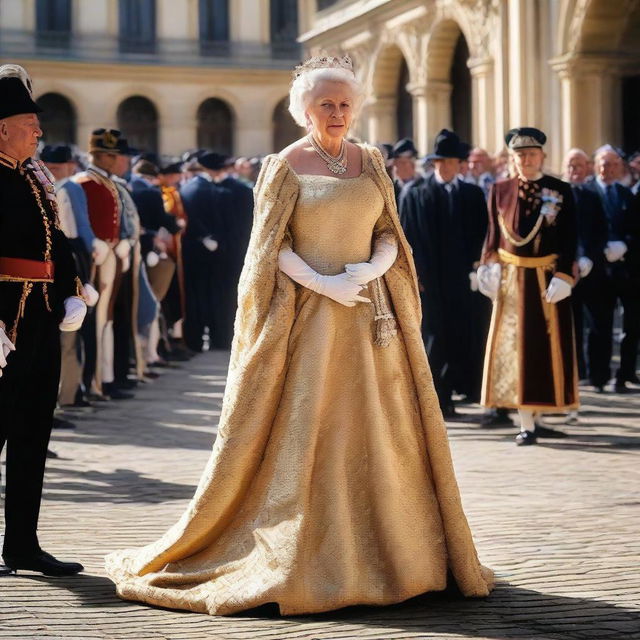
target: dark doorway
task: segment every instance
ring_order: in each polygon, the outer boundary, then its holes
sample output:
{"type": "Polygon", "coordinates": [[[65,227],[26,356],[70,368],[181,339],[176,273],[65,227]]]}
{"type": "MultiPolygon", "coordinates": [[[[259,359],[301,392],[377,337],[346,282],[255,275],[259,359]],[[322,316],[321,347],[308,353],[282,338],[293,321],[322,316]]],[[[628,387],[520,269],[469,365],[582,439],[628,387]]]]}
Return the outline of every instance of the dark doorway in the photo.
{"type": "Polygon", "coordinates": [[[469,57],[469,49],[465,38],[461,33],[454,49],[450,79],[452,87],[451,100],[452,129],[459,135],[461,140],[471,143],[472,131],[472,119],[471,115],[472,103],[472,90],[471,75],[467,64],[469,57]]]}
{"type": "Polygon", "coordinates": [[[197,143],[198,147],[212,150],[222,154],[231,155],[233,151],[233,115],[230,108],[223,100],[215,98],[209,98],[202,103],[198,109],[197,116],[197,143]]]}
{"type": "Polygon", "coordinates": [[[66,97],[57,93],[47,93],[38,98],[37,103],[43,110],[39,117],[43,134],[43,141],[48,144],[76,144],[76,116],[74,107],[66,97]]]}
{"type": "Polygon", "coordinates": [[[129,145],[141,151],[158,152],[158,115],[154,104],[144,96],[133,96],[123,101],[119,106],[117,112],[118,127],[128,140],[129,145]]]}
{"type": "Polygon", "coordinates": [[[303,135],[303,131],[294,121],[288,110],[288,99],[286,98],[278,103],[273,112],[273,151],[278,152],[283,149],[303,135]]]}
{"type": "MultiPolygon", "coordinates": [[[[411,94],[406,89],[410,79],[408,65],[403,57],[399,74],[397,90],[396,127],[397,135],[398,139],[407,138],[413,139],[413,102],[411,94]]],[[[396,141],[388,141],[392,143],[396,141]]]]}
{"type": "Polygon", "coordinates": [[[623,139],[623,148],[628,153],[632,153],[640,149],[640,75],[624,77],[622,83],[623,139]]]}

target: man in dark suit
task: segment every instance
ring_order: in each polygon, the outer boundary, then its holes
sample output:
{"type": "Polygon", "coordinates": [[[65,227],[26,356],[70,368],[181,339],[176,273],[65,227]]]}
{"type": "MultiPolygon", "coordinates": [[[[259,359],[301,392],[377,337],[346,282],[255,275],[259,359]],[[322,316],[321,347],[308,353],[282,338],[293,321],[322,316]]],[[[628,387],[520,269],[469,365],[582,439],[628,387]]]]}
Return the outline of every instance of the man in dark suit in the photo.
{"type": "Polygon", "coordinates": [[[228,300],[227,283],[225,272],[228,232],[222,212],[228,201],[229,191],[216,184],[213,177],[220,163],[220,155],[206,151],[198,156],[200,172],[183,186],[180,193],[188,221],[183,240],[185,278],[186,310],[184,326],[184,337],[187,347],[193,351],[202,351],[204,330],[208,327],[210,346],[214,348],[226,349],[230,343],[232,332],[225,309],[228,300]]]}
{"type": "Polygon", "coordinates": [[[573,305],[578,371],[581,379],[587,378],[597,391],[602,392],[610,377],[612,322],[613,317],[610,308],[610,295],[607,284],[607,264],[604,251],[608,240],[608,228],[607,221],[600,198],[585,185],[589,170],[589,157],[582,149],[572,149],[566,154],[564,166],[564,177],[571,184],[576,206],[578,237],[577,261],[580,277],[572,293],[571,300],[573,305]],[[587,327],[587,344],[586,355],[584,346],[585,320],[587,327]]]}
{"type": "Polygon", "coordinates": [[[419,177],[416,167],[416,160],[418,153],[411,139],[405,138],[398,141],[391,149],[390,156],[393,168],[392,172],[392,176],[396,198],[396,203],[400,208],[400,193],[406,188],[415,180],[419,177]]]}
{"type": "Polygon", "coordinates": [[[479,401],[484,347],[491,305],[477,291],[472,278],[480,256],[487,226],[487,210],[483,191],[478,187],[459,180],[460,161],[467,154],[457,135],[451,131],[441,130],[436,139],[434,153],[427,157],[435,164],[435,172],[415,187],[404,192],[400,214],[403,227],[412,249],[419,281],[423,311],[423,337],[429,358],[441,407],[446,418],[455,416],[452,398],[453,390],[466,395],[471,401],[479,401]]]}
{"type": "Polygon", "coordinates": [[[605,212],[608,229],[607,241],[604,252],[607,263],[606,270],[608,277],[603,292],[605,311],[608,318],[612,318],[618,299],[623,307],[623,329],[624,337],[621,344],[621,363],[616,375],[614,390],[618,393],[629,393],[628,381],[636,384],[640,383],[636,374],[636,365],[638,346],[640,339],[640,242],[640,213],[631,191],[617,182],[623,160],[619,152],[609,145],[598,149],[595,159],[595,178],[584,187],[598,196],[605,212]]]}

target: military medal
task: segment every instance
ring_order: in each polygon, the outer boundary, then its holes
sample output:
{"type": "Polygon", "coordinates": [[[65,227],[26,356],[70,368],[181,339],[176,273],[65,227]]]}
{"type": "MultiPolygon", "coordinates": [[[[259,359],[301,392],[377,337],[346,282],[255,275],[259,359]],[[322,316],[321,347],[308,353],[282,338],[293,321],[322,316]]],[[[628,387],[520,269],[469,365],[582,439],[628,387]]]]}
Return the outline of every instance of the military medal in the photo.
{"type": "Polygon", "coordinates": [[[331,172],[337,174],[344,174],[347,169],[346,144],[343,138],[340,152],[337,156],[333,156],[326,152],[322,147],[310,133],[307,137],[310,144],[326,164],[331,172]]]}

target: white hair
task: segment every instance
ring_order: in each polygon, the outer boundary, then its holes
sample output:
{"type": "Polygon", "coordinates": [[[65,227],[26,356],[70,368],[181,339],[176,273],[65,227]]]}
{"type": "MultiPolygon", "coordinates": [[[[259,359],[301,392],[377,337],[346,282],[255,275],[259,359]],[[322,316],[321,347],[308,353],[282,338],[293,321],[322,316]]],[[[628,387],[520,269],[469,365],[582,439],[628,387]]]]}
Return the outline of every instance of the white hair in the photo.
{"type": "Polygon", "coordinates": [[[354,119],[356,118],[361,108],[364,98],[364,88],[351,71],[341,68],[318,68],[302,72],[292,83],[289,96],[289,111],[297,124],[301,127],[307,126],[305,113],[309,103],[310,96],[317,84],[322,81],[346,83],[352,89],[354,99],[352,109],[354,119]]]}
{"type": "Polygon", "coordinates": [[[22,66],[15,64],[5,64],[0,66],[0,78],[16,77],[20,79],[31,95],[32,92],[32,86],[31,79],[27,71],[22,66]]]}

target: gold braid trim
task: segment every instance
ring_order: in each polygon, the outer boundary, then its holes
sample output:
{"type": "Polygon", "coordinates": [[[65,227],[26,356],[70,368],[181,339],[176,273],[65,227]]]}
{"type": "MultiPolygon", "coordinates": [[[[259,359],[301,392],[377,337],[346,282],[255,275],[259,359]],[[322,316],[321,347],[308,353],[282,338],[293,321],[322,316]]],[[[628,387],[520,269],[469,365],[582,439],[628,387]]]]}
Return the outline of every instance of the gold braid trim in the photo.
{"type": "Polygon", "coordinates": [[[375,338],[374,343],[376,346],[385,347],[389,345],[392,339],[397,333],[397,323],[386,294],[384,281],[380,278],[377,278],[371,282],[371,293],[375,311],[375,338]]]}
{"type": "Polygon", "coordinates": [[[27,299],[31,292],[33,287],[33,282],[24,282],[21,297],[19,302],[17,315],[12,328],[9,333],[9,339],[15,344],[17,336],[19,322],[24,316],[27,299]]]}
{"type": "Polygon", "coordinates": [[[511,244],[517,247],[522,247],[529,243],[537,234],[543,222],[544,216],[540,213],[534,226],[530,233],[524,238],[518,239],[509,231],[501,213],[498,213],[498,223],[503,234],[511,244]]]}
{"type": "MultiPolygon", "coordinates": [[[[40,192],[33,179],[30,175],[26,174],[24,175],[29,184],[38,206],[41,214],[45,230],[45,242],[44,261],[51,261],[52,244],[51,224],[46,211],[43,205],[40,192]]],[[[43,294],[47,311],[51,312],[51,309],[48,296],[48,287],[47,283],[43,283],[43,294]]],[[[55,222],[56,213],[54,209],[54,220],[55,222]]]]}

